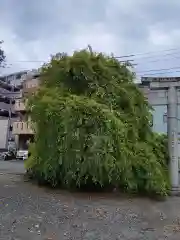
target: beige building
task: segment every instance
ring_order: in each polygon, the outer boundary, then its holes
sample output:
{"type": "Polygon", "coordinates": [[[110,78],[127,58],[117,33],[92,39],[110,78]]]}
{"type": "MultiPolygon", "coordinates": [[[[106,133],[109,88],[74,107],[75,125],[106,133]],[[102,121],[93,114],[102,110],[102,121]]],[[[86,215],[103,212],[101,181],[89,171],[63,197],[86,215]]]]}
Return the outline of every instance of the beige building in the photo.
{"type": "Polygon", "coordinates": [[[27,100],[25,100],[29,94],[33,94],[37,89],[39,80],[38,81],[39,74],[35,74],[31,72],[26,77],[26,78],[23,83],[22,88],[22,93],[20,98],[16,100],[15,104],[14,105],[14,111],[19,114],[18,115],[18,120],[14,121],[13,124],[13,130],[12,132],[15,137],[15,141],[17,146],[17,149],[22,150],[26,150],[28,147],[28,143],[29,141],[33,141],[34,135],[34,133],[31,121],[28,113],[26,108],[27,100]]]}

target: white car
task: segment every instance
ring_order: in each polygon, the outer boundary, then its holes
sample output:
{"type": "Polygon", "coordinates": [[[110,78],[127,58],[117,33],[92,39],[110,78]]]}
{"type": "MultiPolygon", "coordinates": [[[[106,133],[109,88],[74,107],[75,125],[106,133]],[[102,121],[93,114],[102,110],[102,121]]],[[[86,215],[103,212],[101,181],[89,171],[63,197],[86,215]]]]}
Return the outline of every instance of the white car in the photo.
{"type": "Polygon", "coordinates": [[[26,160],[28,157],[28,150],[18,150],[16,154],[16,158],[19,159],[26,160]]]}

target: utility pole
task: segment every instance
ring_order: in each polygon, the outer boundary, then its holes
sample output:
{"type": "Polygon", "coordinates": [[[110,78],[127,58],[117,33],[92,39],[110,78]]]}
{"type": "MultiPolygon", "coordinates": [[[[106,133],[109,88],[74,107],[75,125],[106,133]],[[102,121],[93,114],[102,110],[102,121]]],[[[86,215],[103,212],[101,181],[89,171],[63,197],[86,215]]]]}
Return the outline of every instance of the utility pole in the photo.
{"type": "Polygon", "coordinates": [[[169,173],[171,185],[171,191],[172,195],[176,195],[180,193],[179,176],[179,172],[178,143],[178,103],[180,103],[180,96],[178,100],[178,91],[180,88],[180,78],[173,77],[175,78],[165,78],[153,79],[150,83],[150,90],[154,90],[153,91],[148,93],[148,98],[149,102],[152,106],[156,105],[167,106],[167,132],[168,140],[169,162],[169,173]],[[159,97],[161,92],[163,96],[159,97]]]}
{"type": "Polygon", "coordinates": [[[179,177],[178,150],[178,103],[177,88],[174,86],[169,86],[168,90],[167,105],[167,124],[168,142],[168,146],[170,161],[169,167],[170,173],[170,178],[171,182],[172,192],[173,193],[177,192],[179,189],[179,177]]]}

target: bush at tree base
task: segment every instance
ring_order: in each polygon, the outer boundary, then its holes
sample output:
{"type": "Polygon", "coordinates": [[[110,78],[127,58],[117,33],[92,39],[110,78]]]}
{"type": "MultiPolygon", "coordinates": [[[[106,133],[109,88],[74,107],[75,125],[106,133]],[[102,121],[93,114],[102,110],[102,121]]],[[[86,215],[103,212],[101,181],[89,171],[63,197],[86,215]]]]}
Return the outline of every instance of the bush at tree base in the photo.
{"type": "Polygon", "coordinates": [[[36,132],[35,141],[31,148],[31,157],[28,159],[26,167],[31,170],[34,177],[49,183],[53,186],[60,185],[67,188],[82,187],[92,185],[98,186],[104,188],[111,186],[120,188],[129,192],[138,192],[155,193],[163,195],[168,194],[169,182],[167,167],[167,160],[168,156],[165,150],[165,144],[162,139],[164,138],[152,132],[150,125],[151,115],[150,111],[151,109],[144,97],[133,81],[134,75],[129,71],[127,67],[119,63],[115,58],[105,56],[101,54],[85,51],[75,52],[73,56],[68,56],[64,54],[59,54],[52,58],[51,62],[42,68],[41,79],[41,86],[37,94],[29,98],[29,106],[31,109],[31,115],[32,121],[36,123],[36,132]]]}

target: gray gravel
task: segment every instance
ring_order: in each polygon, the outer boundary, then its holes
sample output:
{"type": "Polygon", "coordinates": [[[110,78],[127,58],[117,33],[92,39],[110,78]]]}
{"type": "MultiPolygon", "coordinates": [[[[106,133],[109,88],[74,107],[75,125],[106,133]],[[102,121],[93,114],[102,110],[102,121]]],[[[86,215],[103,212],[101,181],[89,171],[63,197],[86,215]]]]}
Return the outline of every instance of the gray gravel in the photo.
{"type": "Polygon", "coordinates": [[[0,162],[0,240],[37,240],[42,239],[46,240],[81,239],[114,240],[123,239],[121,240],[129,239],[138,240],[145,239],[147,240],[180,239],[180,198],[176,197],[170,198],[164,202],[157,202],[146,199],[129,199],[112,195],[90,194],[71,194],[66,192],[49,190],[34,185],[29,182],[24,182],[22,173],[24,172],[22,163],[4,163],[0,162]]]}

